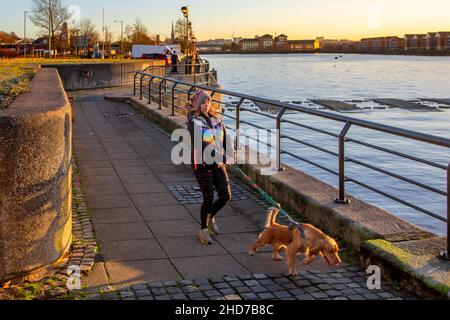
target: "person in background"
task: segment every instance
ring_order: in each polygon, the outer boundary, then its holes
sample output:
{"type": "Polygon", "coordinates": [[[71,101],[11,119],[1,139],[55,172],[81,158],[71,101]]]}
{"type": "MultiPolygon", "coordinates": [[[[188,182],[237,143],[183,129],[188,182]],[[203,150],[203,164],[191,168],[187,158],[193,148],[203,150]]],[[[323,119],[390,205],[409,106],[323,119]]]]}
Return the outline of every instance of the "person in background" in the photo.
{"type": "Polygon", "coordinates": [[[192,55],[188,55],[186,58],[185,63],[185,74],[191,74],[192,61],[193,59],[192,60],[192,55]]]}
{"type": "Polygon", "coordinates": [[[171,56],[172,72],[173,73],[178,73],[178,56],[175,51],[171,56]]]}

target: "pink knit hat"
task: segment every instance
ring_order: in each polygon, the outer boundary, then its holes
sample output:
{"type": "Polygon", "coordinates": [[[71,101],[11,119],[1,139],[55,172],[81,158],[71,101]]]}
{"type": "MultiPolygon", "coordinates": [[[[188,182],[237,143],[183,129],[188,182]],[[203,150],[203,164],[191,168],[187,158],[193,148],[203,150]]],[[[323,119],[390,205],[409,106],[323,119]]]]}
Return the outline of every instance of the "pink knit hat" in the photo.
{"type": "Polygon", "coordinates": [[[211,96],[205,91],[196,91],[192,97],[192,105],[195,111],[197,111],[200,107],[203,102],[208,99],[209,100],[211,100],[211,96]]]}

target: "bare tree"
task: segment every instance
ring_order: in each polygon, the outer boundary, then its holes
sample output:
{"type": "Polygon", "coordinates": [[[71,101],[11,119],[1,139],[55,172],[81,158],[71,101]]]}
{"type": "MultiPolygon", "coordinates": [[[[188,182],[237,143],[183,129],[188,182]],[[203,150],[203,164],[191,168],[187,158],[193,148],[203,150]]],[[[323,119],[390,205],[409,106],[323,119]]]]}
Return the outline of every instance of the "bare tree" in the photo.
{"type": "Polygon", "coordinates": [[[155,40],[148,34],[148,31],[143,22],[140,18],[136,18],[135,23],[131,26],[127,26],[127,35],[128,41],[132,43],[133,44],[155,44],[155,40]]]}
{"type": "Polygon", "coordinates": [[[94,43],[99,41],[100,35],[95,29],[95,26],[90,19],[82,19],[80,23],[80,35],[87,38],[88,40],[89,45],[93,45],[94,43]]]}
{"type": "Polygon", "coordinates": [[[113,37],[113,34],[110,30],[109,26],[106,25],[104,29],[104,36],[105,46],[106,50],[111,50],[111,46],[113,37]]]}
{"type": "Polygon", "coordinates": [[[194,33],[191,24],[187,25],[186,20],[181,18],[176,21],[174,28],[175,37],[178,41],[180,43],[180,47],[182,51],[184,51],[186,47],[186,39],[188,32],[187,30],[189,30],[189,37],[192,39],[194,37],[194,33]]]}
{"type": "Polygon", "coordinates": [[[175,37],[179,42],[184,43],[186,42],[186,33],[187,35],[186,28],[186,20],[181,18],[176,21],[174,28],[175,37]]]}
{"type": "MultiPolygon", "coordinates": [[[[62,5],[61,0],[31,0],[32,12],[30,16],[31,21],[45,33],[43,34],[47,34],[49,38],[50,44],[53,42],[56,31],[61,29],[63,23],[70,19],[70,15],[66,7],[62,5]]],[[[52,46],[49,44],[49,49],[52,50],[52,46]]]]}

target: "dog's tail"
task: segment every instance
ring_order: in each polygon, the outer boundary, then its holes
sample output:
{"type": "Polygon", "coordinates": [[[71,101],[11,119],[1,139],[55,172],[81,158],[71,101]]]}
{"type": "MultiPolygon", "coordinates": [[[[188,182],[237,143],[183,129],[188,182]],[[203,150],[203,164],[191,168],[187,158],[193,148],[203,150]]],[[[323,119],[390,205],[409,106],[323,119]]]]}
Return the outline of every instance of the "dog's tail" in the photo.
{"type": "Polygon", "coordinates": [[[270,208],[268,214],[266,223],[265,228],[267,228],[272,227],[275,223],[275,221],[280,212],[281,211],[277,208],[270,208]]]}

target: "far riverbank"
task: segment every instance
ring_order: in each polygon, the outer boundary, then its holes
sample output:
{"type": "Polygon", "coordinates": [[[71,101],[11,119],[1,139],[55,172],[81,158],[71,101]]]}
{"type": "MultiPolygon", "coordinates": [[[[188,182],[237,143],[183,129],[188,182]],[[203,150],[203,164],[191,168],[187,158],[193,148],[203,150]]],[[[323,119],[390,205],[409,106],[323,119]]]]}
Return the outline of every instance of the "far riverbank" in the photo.
{"type": "Polygon", "coordinates": [[[234,54],[245,55],[251,55],[258,54],[262,55],[273,54],[319,54],[335,54],[339,55],[344,54],[351,54],[374,55],[384,55],[407,56],[430,56],[434,57],[439,56],[450,56],[450,51],[442,52],[404,52],[400,51],[396,52],[388,51],[390,52],[377,52],[355,51],[336,51],[314,50],[308,50],[310,51],[294,52],[287,51],[285,52],[281,51],[277,52],[265,51],[240,52],[230,51],[200,51],[201,54],[214,55],[234,54]]]}

